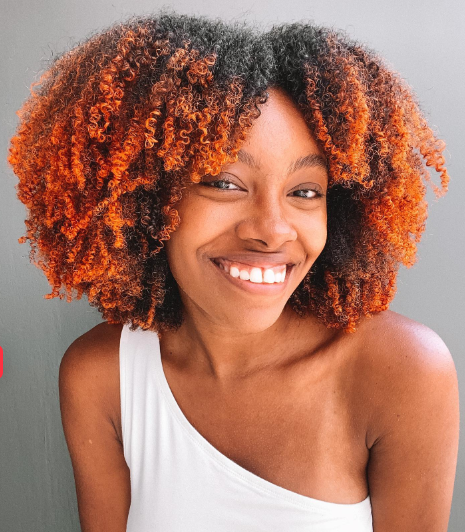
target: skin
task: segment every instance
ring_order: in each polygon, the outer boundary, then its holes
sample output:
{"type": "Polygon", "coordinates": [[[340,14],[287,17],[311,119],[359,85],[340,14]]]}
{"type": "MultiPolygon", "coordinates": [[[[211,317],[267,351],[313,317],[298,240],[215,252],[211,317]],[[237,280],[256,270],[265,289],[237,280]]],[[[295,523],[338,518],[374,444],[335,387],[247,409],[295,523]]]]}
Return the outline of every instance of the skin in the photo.
{"type": "Polygon", "coordinates": [[[262,367],[282,361],[282,345],[288,341],[285,332],[291,324],[291,312],[283,312],[288,299],[323,250],[327,236],[326,195],[319,197],[313,190],[326,194],[328,179],[326,168],[315,162],[287,175],[287,171],[293,162],[307,155],[324,157],[298,110],[283,92],[271,90],[271,94],[241,151],[243,158],[252,156],[258,167],[239,161],[223,167],[220,175],[203,177],[202,183],[190,185],[177,207],[182,223],[165,245],[170,267],[180,289],[187,320],[180,331],[161,339],[166,347],[176,341],[179,351],[189,352],[189,357],[220,382],[232,379],[237,375],[259,371],[262,367]],[[285,288],[275,295],[256,295],[235,287],[232,283],[227,283],[210,258],[246,252],[261,260],[276,260],[280,263],[295,263],[285,288]],[[231,181],[228,191],[211,185],[220,178],[231,181]]]}
{"type": "MultiPolygon", "coordinates": [[[[233,183],[225,191],[199,184],[189,186],[178,206],[182,224],[166,244],[170,267],[179,286],[186,318],[178,332],[163,334],[160,340],[163,369],[174,396],[188,421],[220,452],[260,477],[308,497],[338,503],[357,503],[371,495],[374,531],[446,532],[457,460],[459,416],[457,378],[453,360],[443,341],[429,328],[390,310],[361,320],[355,335],[324,327],[311,315],[300,319],[285,304],[325,245],[327,216],[325,195],[312,200],[311,187],[326,194],[327,174],[323,165],[307,166],[287,175],[286,171],[298,157],[323,155],[295,105],[282,90],[270,89],[270,97],[241,149],[259,164],[255,168],[240,160],[223,168],[220,176],[205,176],[205,183],[226,178],[233,183]],[[283,289],[272,295],[251,293],[232,283],[209,259],[242,251],[295,264],[283,289]]],[[[67,350],[60,367],[60,397],[63,425],[74,469],[81,525],[83,531],[124,531],[131,499],[129,473],[124,457],[121,430],[118,351],[121,326],[102,323],[78,338],[67,350]]]]}

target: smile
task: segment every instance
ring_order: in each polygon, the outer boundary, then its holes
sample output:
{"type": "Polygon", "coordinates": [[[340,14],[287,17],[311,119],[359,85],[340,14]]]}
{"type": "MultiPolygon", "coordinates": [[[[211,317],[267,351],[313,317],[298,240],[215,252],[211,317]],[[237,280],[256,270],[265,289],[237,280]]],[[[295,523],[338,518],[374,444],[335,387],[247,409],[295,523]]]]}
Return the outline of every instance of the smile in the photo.
{"type": "Polygon", "coordinates": [[[231,277],[255,283],[280,283],[284,282],[286,275],[286,264],[279,265],[272,268],[263,268],[251,266],[246,264],[242,264],[238,262],[232,262],[222,258],[214,259],[214,261],[219,267],[227,272],[231,277]]]}
{"type": "Polygon", "coordinates": [[[232,262],[222,258],[210,259],[217,269],[225,277],[236,286],[253,293],[264,294],[271,294],[281,292],[287,284],[287,282],[292,266],[284,264],[266,268],[261,268],[236,262],[232,262]]]}

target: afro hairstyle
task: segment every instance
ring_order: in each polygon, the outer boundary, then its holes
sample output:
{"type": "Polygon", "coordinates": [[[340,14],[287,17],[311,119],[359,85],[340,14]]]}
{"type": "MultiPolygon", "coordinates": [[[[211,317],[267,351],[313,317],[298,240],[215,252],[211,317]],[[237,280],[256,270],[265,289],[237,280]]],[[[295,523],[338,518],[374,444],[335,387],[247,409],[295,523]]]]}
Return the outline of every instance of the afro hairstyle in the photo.
{"type": "Polygon", "coordinates": [[[20,182],[16,185],[18,198],[27,206],[26,233],[18,242],[31,241],[30,260],[44,272],[53,290],[45,298],[80,299],[84,293],[109,323],[129,323],[131,329],[174,330],[182,324],[183,312],[179,290],[169,268],[164,243],[181,222],[175,206],[189,182],[198,182],[204,174],[217,175],[223,165],[237,160],[237,153],[268,95],[267,88],[280,87],[293,99],[328,160],[328,237],[324,249],[287,302],[300,317],[312,311],[325,325],[353,333],[360,317],[386,310],[395,295],[399,264],[409,267],[416,261],[416,250],[427,219],[426,180],[440,197],[447,191],[449,178],[442,155],[445,145],[430,128],[409,85],[371,50],[339,31],[305,22],[276,24],[266,31],[244,22],[231,23],[164,10],[156,14],[134,17],[91,35],[70,50],[54,57],[46,71],[31,87],[31,94],[17,113],[20,120],[10,144],[8,160],[20,182]],[[441,188],[432,183],[427,166],[440,173],[441,188]]]}

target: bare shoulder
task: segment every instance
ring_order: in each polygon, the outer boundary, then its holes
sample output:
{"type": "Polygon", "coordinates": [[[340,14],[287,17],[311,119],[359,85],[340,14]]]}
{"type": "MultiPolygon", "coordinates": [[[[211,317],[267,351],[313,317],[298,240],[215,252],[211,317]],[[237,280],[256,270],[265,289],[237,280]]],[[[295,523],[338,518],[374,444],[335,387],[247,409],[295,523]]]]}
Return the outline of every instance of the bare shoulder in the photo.
{"type": "Polygon", "coordinates": [[[104,358],[109,355],[119,344],[121,332],[123,325],[121,324],[110,324],[107,322],[102,322],[80,336],[72,342],[64,356],[71,356],[67,353],[72,353],[72,356],[78,356],[76,352],[83,351],[82,357],[90,352],[97,353],[95,352],[101,353],[104,358]]]}
{"type": "Polygon", "coordinates": [[[122,328],[122,324],[111,324],[104,322],[97,325],[73,341],[66,351],[60,364],[60,386],[68,386],[99,399],[95,402],[95,406],[103,408],[105,413],[111,420],[120,437],[120,408],[119,379],[119,346],[122,328]]]}
{"type": "Polygon", "coordinates": [[[437,333],[427,326],[393,311],[388,310],[373,316],[371,319],[365,319],[360,328],[361,341],[366,353],[372,356],[374,361],[379,363],[382,367],[388,362],[390,366],[394,364],[403,370],[418,370],[422,368],[426,371],[442,368],[455,369],[452,356],[445,343],[437,333]]]}
{"type": "Polygon", "coordinates": [[[119,367],[119,343],[122,326],[101,323],[75,340],[67,349],[60,364],[59,379],[60,405],[63,428],[74,472],[80,520],[83,531],[100,530],[125,531],[130,503],[130,472],[124,456],[120,422],[119,367]]]}
{"type": "Polygon", "coordinates": [[[358,342],[360,354],[357,369],[361,368],[360,388],[365,391],[363,408],[368,412],[369,423],[366,438],[369,454],[367,477],[371,500],[374,529],[380,532],[395,530],[424,531],[446,530],[451,506],[458,451],[459,429],[459,401],[457,376],[453,358],[445,343],[436,332],[424,325],[392,311],[386,311],[362,322],[358,342]],[[425,512],[425,500],[429,506],[425,512]]]}
{"type": "Polygon", "coordinates": [[[400,410],[403,404],[425,401],[426,394],[434,401],[434,397],[444,395],[457,386],[457,374],[453,358],[446,344],[438,334],[427,326],[393,311],[385,311],[365,320],[360,324],[358,344],[360,356],[363,363],[365,380],[371,400],[372,418],[371,434],[366,437],[370,447],[385,431],[389,431],[392,423],[397,419],[392,412],[400,410]]]}
{"type": "Polygon", "coordinates": [[[107,370],[117,362],[119,357],[119,345],[121,334],[122,324],[111,324],[104,322],[95,326],[72,342],[66,351],[61,362],[61,366],[65,366],[69,371],[78,370],[84,366],[86,370],[107,370]]]}

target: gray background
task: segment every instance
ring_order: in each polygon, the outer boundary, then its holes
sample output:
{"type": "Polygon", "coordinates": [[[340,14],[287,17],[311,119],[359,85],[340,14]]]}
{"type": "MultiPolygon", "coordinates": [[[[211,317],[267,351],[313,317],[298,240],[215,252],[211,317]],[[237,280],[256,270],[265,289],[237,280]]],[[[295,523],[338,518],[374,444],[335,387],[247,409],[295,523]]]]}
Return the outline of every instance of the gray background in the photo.
{"type": "MultiPolygon", "coordinates": [[[[69,48],[95,30],[132,15],[156,11],[163,3],[143,0],[0,0],[0,78],[1,82],[0,173],[0,344],[4,350],[4,374],[0,382],[0,530],[12,532],[40,531],[57,532],[79,531],[79,525],[73,475],[61,424],[58,394],[58,371],[61,358],[68,345],[78,336],[103,320],[85,299],[68,304],[64,301],[42,299],[50,289],[46,277],[28,261],[29,244],[19,245],[16,240],[24,234],[25,208],[16,198],[16,178],[5,162],[9,137],[13,135],[17,120],[15,113],[29,93],[29,87],[52,54],[69,48]]],[[[437,202],[429,186],[430,215],[419,251],[418,263],[411,269],[402,268],[398,280],[398,291],[391,309],[427,325],[442,337],[454,357],[463,396],[465,381],[464,327],[465,309],[465,284],[463,263],[465,258],[464,161],[463,157],[465,112],[465,3],[461,0],[355,0],[313,0],[291,2],[279,0],[198,0],[191,2],[179,0],[171,3],[179,12],[259,21],[266,27],[273,22],[313,19],[317,23],[341,28],[378,51],[414,87],[426,116],[449,146],[446,155],[451,176],[450,192],[437,202]]],[[[461,443],[449,531],[460,532],[465,521],[465,446],[461,443]]]]}

